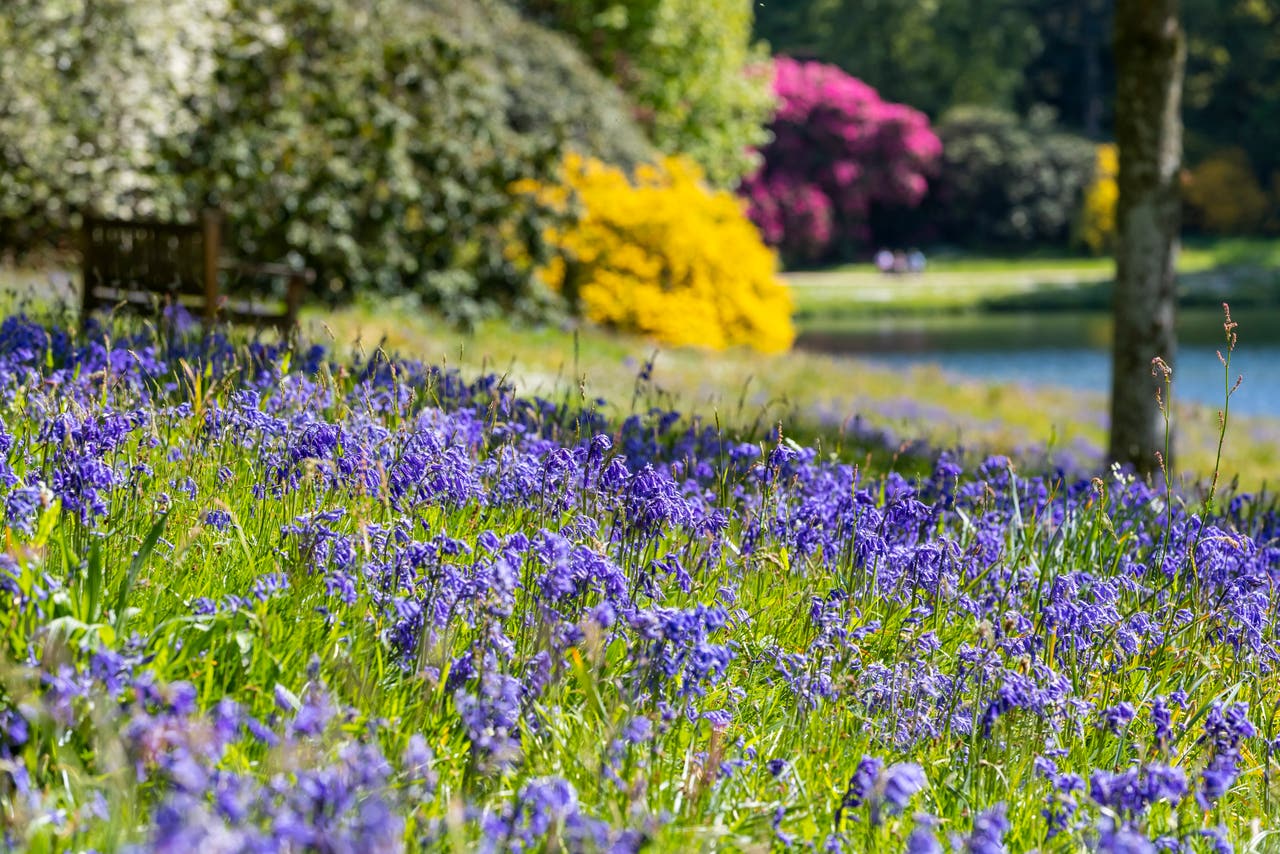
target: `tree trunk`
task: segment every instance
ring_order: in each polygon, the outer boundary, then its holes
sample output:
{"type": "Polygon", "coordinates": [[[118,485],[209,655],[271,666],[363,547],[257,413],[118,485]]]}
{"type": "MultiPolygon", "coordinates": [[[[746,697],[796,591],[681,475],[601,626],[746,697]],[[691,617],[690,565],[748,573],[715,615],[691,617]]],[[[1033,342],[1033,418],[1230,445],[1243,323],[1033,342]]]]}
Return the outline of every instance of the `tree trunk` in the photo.
{"type": "Polygon", "coordinates": [[[1116,268],[1110,446],[1110,459],[1149,474],[1158,467],[1156,452],[1164,449],[1164,425],[1155,392],[1164,381],[1152,377],[1152,360],[1159,356],[1172,366],[1175,354],[1175,272],[1180,214],[1179,186],[1182,140],[1180,109],[1185,47],[1178,19],[1178,0],[1116,0],[1114,22],[1116,73],[1115,129],[1119,153],[1116,268]]]}

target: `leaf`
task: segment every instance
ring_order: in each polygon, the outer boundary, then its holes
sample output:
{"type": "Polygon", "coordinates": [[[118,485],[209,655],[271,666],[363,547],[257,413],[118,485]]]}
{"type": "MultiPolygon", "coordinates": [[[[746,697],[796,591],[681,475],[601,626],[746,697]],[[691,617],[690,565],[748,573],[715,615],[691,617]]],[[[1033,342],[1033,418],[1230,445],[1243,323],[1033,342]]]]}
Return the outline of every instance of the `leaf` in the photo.
{"type": "Polygon", "coordinates": [[[54,499],[41,514],[32,544],[37,549],[42,548],[47,544],[55,528],[60,517],[61,505],[60,499],[54,499]]]}
{"type": "Polygon", "coordinates": [[[588,669],[578,649],[572,647],[568,652],[571,668],[586,698],[586,708],[593,711],[598,721],[608,720],[609,716],[605,705],[598,689],[597,681],[588,669]]]}
{"type": "Polygon", "coordinates": [[[100,615],[101,596],[104,579],[104,569],[101,548],[101,541],[95,538],[90,545],[87,569],[81,600],[81,618],[88,623],[97,623],[100,615]]]}
{"type": "Polygon", "coordinates": [[[155,522],[132,561],[127,572],[126,577],[118,595],[115,608],[116,619],[115,630],[118,637],[125,638],[125,628],[128,616],[126,610],[128,598],[135,583],[139,572],[151,554],[160,538],[167,523],[168,513],[164,513],[155,522]]]}

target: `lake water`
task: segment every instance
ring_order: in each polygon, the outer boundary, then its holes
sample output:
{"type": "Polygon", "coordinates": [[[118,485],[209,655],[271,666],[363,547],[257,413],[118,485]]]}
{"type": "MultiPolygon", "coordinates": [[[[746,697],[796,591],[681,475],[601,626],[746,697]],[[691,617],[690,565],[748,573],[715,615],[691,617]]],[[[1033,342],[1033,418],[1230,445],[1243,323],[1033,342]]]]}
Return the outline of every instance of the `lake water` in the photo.
{"type": "MultiPolygon", "coordinates": [[[[1110,387],[1111,320],[1107,313],[1028,312],[932,317],[916,319],[881,319],[829,329],[811,328],[800,335],[796,346],[812,351],[857,356],[883,365],[902,366],[931,363],[957,375],[986,380],[1064,387],[1106,393],[1110,387]]],[[[1280,309],[1237,311],[1239,343],[1232,359],[1232,378],[1243,373],[1244,383],[1231,399],[1232,414],[1280,416],[1280,309]]],[[[1223,370],[1215,352],[1224,346],[1221,311],[1183,310],[1178,320],[1179,350],[1174,363],[1174,399],[1221,407],[1223,396],[1223,370]]]]}

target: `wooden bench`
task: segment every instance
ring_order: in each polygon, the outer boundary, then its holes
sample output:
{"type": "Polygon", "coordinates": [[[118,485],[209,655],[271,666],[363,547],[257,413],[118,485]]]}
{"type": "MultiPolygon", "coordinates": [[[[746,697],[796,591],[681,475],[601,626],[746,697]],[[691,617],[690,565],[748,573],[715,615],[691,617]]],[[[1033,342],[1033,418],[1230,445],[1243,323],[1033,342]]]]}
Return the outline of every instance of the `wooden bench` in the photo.
{"type": "Polygon", "coordinates": [[[94,309],[153,312],[180,305],[209,325],[218,321],[275,326],[286,332],[294,327],[302,298],[315,276],[311,270],[298,270],[282,264],[244,263],[222,258],[221,217],[216,211],[207,211],[193,224],[138,220],[120,220],[86,217],[81,230],[82,284],[81,323],[85,325],[94,309]],[[263,280],[283,281],[286,287],[282,296],[262,291],[263,280]],[[257,291],[242,286],[247,280],[258,285],[257,291]],[[232,287],[222,287],[222,279],[232,287]]]}

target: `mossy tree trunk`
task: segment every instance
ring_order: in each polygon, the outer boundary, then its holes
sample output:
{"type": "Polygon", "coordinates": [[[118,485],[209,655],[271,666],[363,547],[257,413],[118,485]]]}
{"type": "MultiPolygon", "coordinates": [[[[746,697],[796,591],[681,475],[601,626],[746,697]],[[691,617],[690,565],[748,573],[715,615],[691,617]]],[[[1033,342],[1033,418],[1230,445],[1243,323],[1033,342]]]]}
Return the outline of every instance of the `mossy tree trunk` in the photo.
{"type": "Polygon", "coordinates": [[[1180,219],[1179,182],[1182,149],[1181,96],[1186,48],[1178,17],[1178,0],[1116,0],[1114,40],[1116,67],[1115,129],[1119,152],[1114,344],[1109,453],[1113,461],[1133,465],[1146,474],[1158,468],[1157,451],[1163,452],[1164,424],[1155,393],[1164,380],[1153,377],[1153,359],[1159,357],[1172,365],[1175,353],[1175,267],[1180,219]]]}

